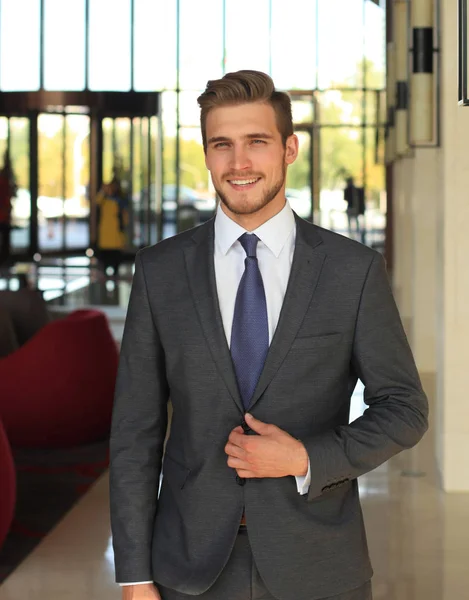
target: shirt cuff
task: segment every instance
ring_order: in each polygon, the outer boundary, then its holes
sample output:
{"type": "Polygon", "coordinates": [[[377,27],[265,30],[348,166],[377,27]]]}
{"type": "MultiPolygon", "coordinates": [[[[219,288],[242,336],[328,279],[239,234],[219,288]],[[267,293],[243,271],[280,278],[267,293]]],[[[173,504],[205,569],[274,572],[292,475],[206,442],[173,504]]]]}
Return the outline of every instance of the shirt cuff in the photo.
{"type": "Polygon", "coordinates": [[[298,492],[299,494],[303,495],[307,494],[311,483],[311,474],[310,461],[308,457],[308,470],[306,476],[295,476],[298,492]]]}
{"type": "Polygon", "coordinates": [[[146,584],[150,583],[152,584],[155,582],[151,581],[141,581],[139,582],[121,583],[118,584],[121,586],[138,585],[142,584],[146,584]]]}

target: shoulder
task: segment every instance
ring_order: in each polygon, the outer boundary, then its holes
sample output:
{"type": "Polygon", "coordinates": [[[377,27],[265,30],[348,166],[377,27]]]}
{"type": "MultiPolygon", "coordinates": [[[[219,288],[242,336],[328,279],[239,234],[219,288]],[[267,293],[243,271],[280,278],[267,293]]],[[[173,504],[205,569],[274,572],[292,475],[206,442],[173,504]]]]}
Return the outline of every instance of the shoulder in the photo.
{"type": "Polygon", "coordinates": [[[316,242],[318,251],[322,252],[329,258],[333,258],[339,261],[347,261],[351,259],[355,261],[361,261],[365,263],[369,263],[376,259],[381,258],[381,254],[375,250],[361,243],[342,235],[316,225],[297,217],[297,225],[300,235],[316,242]]]}
{"type": "Polygon", "coordinates": [[[342,235],[317,226],[316,227],[320,236],[323,240],[324,248],[329,255],[342,256],[350,256],[367,261],[372,260],[377,257],[381,256],[379,252],[357,241],[342,235]]]}

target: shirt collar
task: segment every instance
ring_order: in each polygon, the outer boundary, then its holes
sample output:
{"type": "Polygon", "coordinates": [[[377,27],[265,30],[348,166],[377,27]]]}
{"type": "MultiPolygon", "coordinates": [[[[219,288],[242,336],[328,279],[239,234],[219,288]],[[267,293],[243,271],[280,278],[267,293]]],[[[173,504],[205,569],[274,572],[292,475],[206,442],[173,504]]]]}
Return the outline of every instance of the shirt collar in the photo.
{"type": "MultiPolygon", "coordinates": [[[[270,251],[278,258],[290,235],[295,227],[295,220],[293,212],[287,200],[284,207],[279,213],[250,233],[255,233],[270,251]]],[[[224,213],[219,203],[215,221],[215,241],[223,255],[226,255],[235,242],[247,231],[224,213]]]]}

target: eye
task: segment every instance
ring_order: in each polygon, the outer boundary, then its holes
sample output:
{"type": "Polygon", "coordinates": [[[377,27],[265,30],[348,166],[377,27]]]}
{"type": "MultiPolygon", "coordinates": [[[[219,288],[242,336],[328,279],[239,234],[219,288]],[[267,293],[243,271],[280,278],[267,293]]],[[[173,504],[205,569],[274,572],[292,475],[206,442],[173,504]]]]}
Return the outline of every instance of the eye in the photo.
{"type": "Polygon", "coordinates": [[[218,148],[223,147],[228,145],[228,143],[226,142],[219,142],[214,145],[214,148],[218,148]]]}
{"type": "Polygon", "coordinates": [[[252,139],[252,143],[256,145],[266,144],[265,140],[258,139],[254,139],[253,141],[252,139]]]}

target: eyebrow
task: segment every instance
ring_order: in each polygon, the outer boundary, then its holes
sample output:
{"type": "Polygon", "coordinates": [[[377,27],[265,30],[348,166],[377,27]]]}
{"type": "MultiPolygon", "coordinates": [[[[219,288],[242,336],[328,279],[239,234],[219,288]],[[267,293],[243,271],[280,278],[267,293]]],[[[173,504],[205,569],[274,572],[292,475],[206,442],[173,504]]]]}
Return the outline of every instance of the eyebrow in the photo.
{"type": "MultiPolygon", "coordinates": [[[[266,139],[270,140],[274,139],[274,136],[270,134],[262,132],[257,133],[253,133],[243,136],[244,139],[266,139]]],[[[232,141],[231,138],[224,136],[217,136],[209,139],[207,143],[211,144],[219,142],[227,142],[232,141]]]]}

